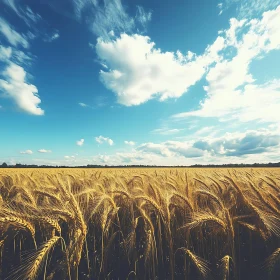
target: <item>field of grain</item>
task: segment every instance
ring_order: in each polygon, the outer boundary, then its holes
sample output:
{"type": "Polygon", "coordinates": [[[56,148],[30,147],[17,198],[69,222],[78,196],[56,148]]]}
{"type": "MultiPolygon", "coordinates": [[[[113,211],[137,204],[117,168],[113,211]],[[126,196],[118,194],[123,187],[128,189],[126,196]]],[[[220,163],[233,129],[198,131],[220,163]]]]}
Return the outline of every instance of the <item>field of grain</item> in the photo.
{"type": "Polygon", "coordinates": [[[256,280],[279,279],[280,265],[280,169],[165,169],[0,169],[0,279],[169,279],[196,279],[239,280],[252,279],[256,280]]]}

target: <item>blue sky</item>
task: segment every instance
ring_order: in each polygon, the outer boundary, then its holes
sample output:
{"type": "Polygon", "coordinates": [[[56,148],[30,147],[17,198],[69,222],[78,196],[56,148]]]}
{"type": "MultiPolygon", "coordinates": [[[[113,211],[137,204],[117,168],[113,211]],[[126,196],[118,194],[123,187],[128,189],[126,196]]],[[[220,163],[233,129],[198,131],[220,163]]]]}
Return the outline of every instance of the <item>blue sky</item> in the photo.
{"type": "Polygon", "coordinates": [[[187,0],[165,1],[150,0],[60,0],[0,0],[0,162],[13,163],[66,165],[107,164],[150,164],[173,165],[272,162],[280,161],[280,75],[279,71],[280,57],[280,1],[270,0],[187,0]]]}

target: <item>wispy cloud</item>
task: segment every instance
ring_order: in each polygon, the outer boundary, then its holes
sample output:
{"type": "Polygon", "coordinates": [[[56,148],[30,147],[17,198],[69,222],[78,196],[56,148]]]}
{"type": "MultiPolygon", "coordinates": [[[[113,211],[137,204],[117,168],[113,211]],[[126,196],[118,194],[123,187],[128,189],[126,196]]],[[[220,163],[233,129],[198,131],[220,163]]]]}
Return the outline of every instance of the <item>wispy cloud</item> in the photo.
{"type": "Polygon", "coordinates": [[[53,151],[44,149],[39,149],[38,152],[41,153],[50,153],[53,151]]]}
{"type": "Polygon", "coordinates": [[[218,3],[217,8],[218,6],[219,11],[219,15],[221,15],[223,12],[223,3],[218,3]]]}
{"type": "Polygon", "coordinates": [[[5,47],[1,45],[0,46],[0,61],[2,61],[6,63],[7,64],[9,64],[11,61],[17,64],[24,65],[31,65],[31,64],[35,58],[36,57],[29,52],[24,52],[15,48],[9,47],[5,47]]]}
{"type": "Polygon", "coordinates": [[[94,20],[91,27],[92,31],[98,36],[100,36],[104,38],[108,38],[108,33],[112,30],[116,32],[127,32],[131,31],[134,27],[134,20],[126,12],[120,0],[103,0],[103,6],[98,5],[94,13],[94,20]]]}
{"type": "Polygon", "coordinates": [[[195,132],[195,135],[199,136],[207,134],[209,134],[214,131],[214,128],[216,127],[212,126],[206,126],[200,129],[195,132]]]}
{"type": "Polygon", "coordinates": [[[22,35],[15,31],[4,19],[0,17],[0,32],[7,40],[10,44],[16,47],[19,45],[23,46],[24,48],[28,48],[29,46],[29,44],[27,40],[24,35],[22,35]]]}
{"type": "Polygon", "coordinates": [[[57,31],[56,31],[51,35],[46,35],[44,39],[42,39],[46,42],[50,42],[49,43],[53,41],[58,39],[60,36],[59,32],[57,31]]]}
{"type": "Polygon", "coordinates": [[[99,144],[108,143],[111,147],[114,143],[113,140],[107,137],[104,137],[100,135],[99,137],[95,137],[96,142],[98,142],[99,144]]]}
{"type": "Polygon", "coordinates": [[[137,21],[142,25],[145,30],[146,28],[148,23],[151,21],[152,17],[152,13],[151,11],[147,12],[145,10],[142,6],[137,6],[136,9],[137,9],[136,16],[136,21],[137,21]]]}
{"type": "Polygon", "coordinates": [[[33,154],[33,151],[31,150],[24,150],[26,151],[21,151],[20,154],[29,154],[29,155],[33,154]]]}
{"type": "Polygon", "coordinates": [[[4,61],[5,62],[9,61],[10,57],[11,59],[12,53],[12,48],[10,47],[5,47],[1,45],[0,46],[0,61],[4,61]]]}
{"type": "Polygon", "coordinates": [[[160,128],[152,130],[153,135],[154,134],[169,135],[175,134],[178,133],[184,129],[177,129],[163,128],[160,128]]]}
{"type": "Polygon", "coordinates": [[[20,65],[25,65],[30,66],[33,62],[36,57],[29,52],[22,52],[24,51],[14,49],[13,51],[11,60],[16,63],[20,65]]]}
{"type": "Polygon", "coordinates": [[[133,141],[124,141],[125,144],[130,146],[134,146],[136,143],[133,141]]]}
{"type": "Polygon", "coordinates": [[[81,139],[79,140],[75,143],[79,146],[83,146],[84,142],[84,139],[81,139]]]}
{"type": "Polygon", "coordinates": [[[42,18],[38,13],[34,13],[30,7],[28,6],[22,6],[20,5],[20,1],[14,0],[3,0],[4,5],[5,4],[15,12],[20,18],[24,20],[26,24],[30,26],[32,24],[36,23],[42,19],[42,18]]]}
{"type": "Polygon", "coordinates": [[[237,17],[240,19],[247,18],[248,19],[258,16],[260,16],[263,12],[274,9],[279,5],[279,0],[252,0],[248,1],[238,0],[225,0],[224,5],[223,4],[224,10],[225,10],[232,6],[236,8],[237,13],[237,17]]]}
{"type": "Polygon", "coordinates": [[[0,88],[6,95],[8,97],[12,98],[20,109],[30,114],[37,115],[43,115],[44,111],[39,107],[41,101],[38,95],[38,90],[35,85],[28,84],[26,80],[26,74],[27,74],[23,68],[11,62],[7,67],[5,71],[2,73],[5,80],[0,79],[0,88]]]}
{"type": "Polygon", "coordinates": [[[46,42],[52,42],[60,37],[58,30],[52,29],[50,25],[47,21],[43,19],[41,15],[35,12],[27,5],[26,6],[26,1],[10,0],[2,0],[4,4],[12,10],[21,20],[21,24],[24,22],[28,30],[25,34],[19,34],[4,20],[6,24],[5,29],[5,33],[8,37],[10,42],[13,46],[20,45],[20,42],[23,47],[27,48],[32,40],[36,38],[40,38],[46,42]],[[11,29],[11,31],[8,30],[11,29]]]}
{"type": "Polygon", "coordinates": [[[129,33],[137,29],[145,31],[147,24],[151,19],[152,14],[151,11],[146,12],[144,8],[140,6],[136,6],[136,16],[129,15],[126,8],[123,4],[121,0],[87,0],[83,1],[79,0],[73,0],[65,2],[63,6],[61,5],[59,1],[53,0],[49,0],[48,3],[54,10],[70,17],[74,18],[80,22],[85,22],[90,30],[97,36],[102,38],[108,41],[113,36],[124,32],[129,33]]]}
{"type": "Polygon", "coordinates": [[[72,160],[76,158],[74,155],[70,156],[67,155],[63,157],[68,160],[71,159],[72,159],[72,160]]]}
{"type": "Polygon", "coordinates": [[[77,103],[82,107],[88,107],[90,106],[84,103],[80,102],[81,103],[77,103]]]}

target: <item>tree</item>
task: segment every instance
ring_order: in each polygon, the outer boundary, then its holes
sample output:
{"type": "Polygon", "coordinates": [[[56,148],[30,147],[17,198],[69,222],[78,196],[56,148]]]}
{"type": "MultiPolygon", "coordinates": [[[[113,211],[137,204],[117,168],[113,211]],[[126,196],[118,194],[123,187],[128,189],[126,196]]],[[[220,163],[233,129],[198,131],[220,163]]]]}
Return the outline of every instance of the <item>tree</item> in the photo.
{"type": "Polygon", "coordinates": [[[8,167],[7,163],[3,162],[5,163],[2,163],[1,167],[3,168],[7,168],[8,167]]]}

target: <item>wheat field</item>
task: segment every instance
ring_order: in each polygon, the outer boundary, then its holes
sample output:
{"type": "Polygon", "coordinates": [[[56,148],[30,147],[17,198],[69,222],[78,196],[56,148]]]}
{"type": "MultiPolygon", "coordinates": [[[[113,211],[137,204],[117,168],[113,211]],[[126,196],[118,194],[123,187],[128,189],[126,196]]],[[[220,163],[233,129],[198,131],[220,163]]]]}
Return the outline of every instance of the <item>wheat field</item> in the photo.
{"type": "Polygon", "coordinates": [[[118,279],[178,279],[193,280],[197,279],[238,280],[252,279],[256,280],[279,279],[280,265],[280,169],[232,169],[140,168],[133,169],[0,169],[0,279],[118,279]]]}

